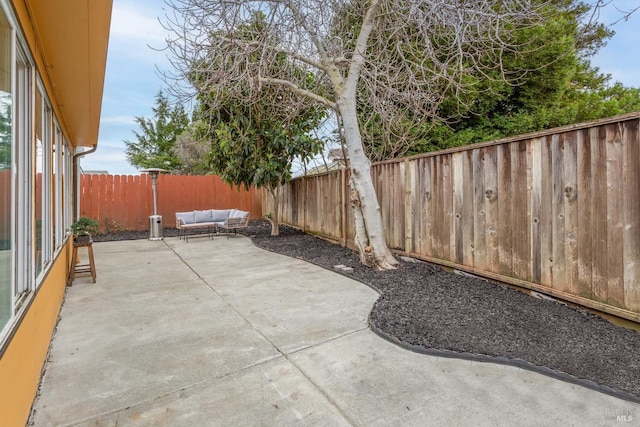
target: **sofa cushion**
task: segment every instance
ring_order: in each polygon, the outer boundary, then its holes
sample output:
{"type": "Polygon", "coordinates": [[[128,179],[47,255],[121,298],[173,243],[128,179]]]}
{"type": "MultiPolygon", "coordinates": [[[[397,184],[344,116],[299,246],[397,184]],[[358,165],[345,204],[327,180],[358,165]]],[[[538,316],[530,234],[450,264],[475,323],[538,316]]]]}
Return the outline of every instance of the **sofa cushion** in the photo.
{"type": "Polygon", "coordinates": [[[229,217],[234,218],[246,218],[249,216],[249,212],[245,211],[239,210],[234,209],[229,216],[229,217]]]}
{"type": "Polygon", "coordinates": [[[209,210],[204,210],[202,211],[196,210],[194,211],[195,217],[195,222],[198,223],[208,223],[212,222],[212,218],[211,211],[209,210]]]}
{"type": "Polygon", "coordinates": [[[216,222],[224,222],[229,215],[231,211],[232,210],[218,210],[212,209],[211,212],[211,221],[216,222]]]}
{"type": "Polygon", "coordinates": [[[176,213],[176,217],[179,221],[180,219],[181,224],[191,224],[195,223],[195,212],[191,211],[193,212],[178,212],[176,213]]]}

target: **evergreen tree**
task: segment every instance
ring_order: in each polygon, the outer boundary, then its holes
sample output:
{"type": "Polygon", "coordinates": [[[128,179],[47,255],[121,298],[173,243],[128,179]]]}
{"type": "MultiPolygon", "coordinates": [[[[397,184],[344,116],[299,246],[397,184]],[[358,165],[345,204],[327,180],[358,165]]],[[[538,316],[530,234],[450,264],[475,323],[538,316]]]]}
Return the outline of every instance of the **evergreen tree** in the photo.
{"type": "Polygon", "coordinates": [[[152,110],[154,114],[153,118],[135,117],[135,121],[141,129],[140,133],[134,131],[135,141],[124,141],[126,145],[126,155],[130,164],[137,168],[161,168],[173,171],[180,170],[180,161],[173,151],[178,137],[186,130],[190,121],[183,107],[180,103],[172,109],[167,98],[161,90],[156,97],[156,105],[152,110]]]}
{"type": "Polygon", "coordinates": [[[467,94],[466,102],[461,104],[456,94],[450,93],[440,108],[440,115],[447,119],[438,123],[430,122],[413,132],[424,131],[417,137],[422,141],[406,153],[412,154],[506,137],[640,110],[640,89],[628,88],[617,82],[611,84],[611,76],[602,74],[599,69],[591,65],[590,60],[614,33],[602,24],[582,23],[590,18],[591,7],[582,1],[568,0],[556,0],[552,6],[554,10],[543,25],[521,29],[511,43],[530,44],[525,54],[504,53],[501,66],[515,76],[521,75],[510,82],[500,81],[489,75],[484,78],[469,75],[469,81],[477,90],[467,94]]]}

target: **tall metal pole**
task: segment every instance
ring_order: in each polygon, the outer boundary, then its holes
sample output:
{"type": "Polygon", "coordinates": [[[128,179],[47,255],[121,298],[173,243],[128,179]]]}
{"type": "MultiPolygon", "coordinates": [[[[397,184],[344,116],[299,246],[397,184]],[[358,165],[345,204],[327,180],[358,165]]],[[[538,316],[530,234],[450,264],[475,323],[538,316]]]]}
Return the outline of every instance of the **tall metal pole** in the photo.
{"type": "Polygon", "coordinates": [[[153,215],[149,217],[149,231],[150,235],[149,240],[162,240],[162,217],[157,214],[157,178],[161,172],[167,172],[166,170],[158,168],[149,168],[140,171],[148,173],[152,181],[153,209],[153,215]]]}
{"type": "Polygon", "coordinates": [[[152,178],[152,183],[153,203],[153,212],[154,216],[157,215],[157,206],[156,187],[156,183],[157,175],[153,173],[152,178]]]}

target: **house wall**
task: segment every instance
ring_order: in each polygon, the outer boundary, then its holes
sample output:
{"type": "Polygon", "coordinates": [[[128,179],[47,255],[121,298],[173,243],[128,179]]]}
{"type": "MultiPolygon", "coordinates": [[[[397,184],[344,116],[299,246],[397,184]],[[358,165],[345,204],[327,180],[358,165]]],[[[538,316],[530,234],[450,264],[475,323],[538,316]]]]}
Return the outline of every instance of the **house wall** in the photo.
{"type": "Polygon", "coordinates": [[[32,404],[35,399],[41,376],[43,366],[48,352],[50,340],[57,323],[59,311],[63,300],[69,268],[71,244],[69,242],[58,256],[46,279],[23,312],[11,339],[0,359],[0,425],[7,426],[21,426],[26,425],[32,404]]]}
{"type": "Polygon", "coordinates": [[[11,120],[3,119],[3,148],[7,147],[6,139],[9,134],[12,161],[2,163],[0,174],[0,201],[2,207],[0,231],[1,266],[0,271],[0,426],[18,426],[27,424],[63,299],[69,274],[72,245],[68,229],[73,215],[73,154],[79,146],[95,146],[97,141],[112,4],[112,0],[79,1],[71,0],[0,0],[0,13],[3,19],[3,41],[0,64],[0,85],[5,101],[2,107],[11,109],[11,120]]]}

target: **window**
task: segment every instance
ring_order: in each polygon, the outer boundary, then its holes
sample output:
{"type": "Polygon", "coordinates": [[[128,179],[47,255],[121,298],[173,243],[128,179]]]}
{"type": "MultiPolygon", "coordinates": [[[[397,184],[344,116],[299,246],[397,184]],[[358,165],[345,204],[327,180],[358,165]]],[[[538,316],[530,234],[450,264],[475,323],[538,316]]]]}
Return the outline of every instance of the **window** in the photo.
{"type": "Polygon", "coordinates": [[[13,204],[12,179],[13,163],[12,156],[13,152],[12,141],[12,78],[13,50],[12,46],[13,32],[5,16],[0,8],[0,332],[5,328],[12,316],[13,250],[13,233],[12,210],[13,204]]]}
{"type": "Polygon", "coordinates": [[[46,91],[15,20],[4,0],[0,0],[0,343],[7,336],[14,320],[46,275],[53,263],[54,257],[66,241],[71,218],[71,189],[67,182],[73,178],[71,170],[72,161],[71,152],[55,115],[46,91]]]}
{"type": "Polygon", "coordinates": [[[73,204],[72,200],[73,176],[73,166],[72,151],[66,139],[65,139],[63,144],[62,161],[62,170],[61,185],[63,186],[62,199],[62,229],[60,234],[65,237],[69,235],[72,222],[73,204]]]}
{"type": "Polygon", "coordinates": [[[64,208],[62,202],[62,172],[63,152],[64,138],[62,132],[56,124],[55,131],[55,140],[53,164],[54,195],[53,212],[54,236],[56,248],[62,246],[65,236],[65,232],[63,228],[63,212],[64,208]]]}
{"type": "Polygon", "coordinates": [[[64,180],[63,178],[65,191],[63,195],[64,201],[64,224],[65,236],[70,234],[71,230],[70,229],[74,215],[72,198],[74,189],[73,186],[73,157],[71,148],[65,140],[64,149],[63,166],[64,180]]]}
{"type": "Polygon", "coordinates": [[[35,272],[36,276],[42,272],[44,262],[43,257],[43,213],[45,200],[43,204],[43,185],[47,185],[42,181],[47,181],[43,178],[45,151],[43,142],[42,127],[42,112],[43,106],[42,95],[40,91],[36,91],[35,102],[35,153],[36,157],[35,178],[35,211],[34,209],[36,229],[34,250],[35,272]]]}
{"type": "Polygon", "coordinates": [[[35,97],[35,154],[36,158],[35,165],[35,240],[34,251],[35,274],[37,278],[44,271],[45,266],[53,260],[52,232],[51,179],[52,159],[53,153],[51,139],[52,113],[40,84],[35,97]]]}
{"type": "Polygon", "coordinates": [[[56,247],[60,247],[66,238],[70,233],[73,206],[72,201],[72,153],[66,139],[58,129],[55,148],[54,169],[55,195],[55,225],[56,247]]]}
{"type": "Polygon", "coordinates": [[[14,122],[15,130],[14,139],[18,141],[16,153],[18,158],[17,165],[17,207],[16,211],[17,227],[17,241],[22,243],[17,246],[17,265],[15,282],[15,291],[16,303],[26,296],[26,292],[34,281],[33,254],[34,235],[33,206],[33,148],[32,105],[33,70],[23,50],[19,46],[16,50],[16,90],[14,98],[14,122]]]}

